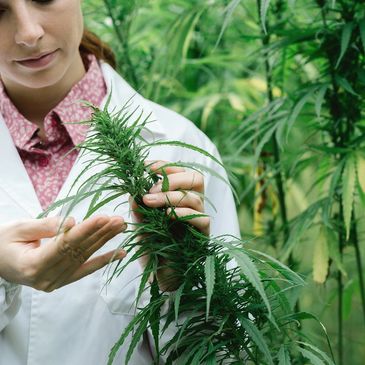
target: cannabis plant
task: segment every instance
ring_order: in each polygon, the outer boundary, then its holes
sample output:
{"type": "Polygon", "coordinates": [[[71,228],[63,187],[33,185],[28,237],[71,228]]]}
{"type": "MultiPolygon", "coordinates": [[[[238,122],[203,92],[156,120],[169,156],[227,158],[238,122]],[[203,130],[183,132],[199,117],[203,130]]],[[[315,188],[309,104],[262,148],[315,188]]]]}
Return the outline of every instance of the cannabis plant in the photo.
{"type": "MultiPolygon", "coordinates": [[[[140,279],[135,315],[111,350],[108,363],[112,364],[119,348],[123,346],[128,335],[133,334],[124,363],[128,364],[136,347],[146,330],[150,330],[153,336],[157,365],[163,355],[166,359],[167,364],[223,364],[227,363],[288,364],[293,353],[321,364],[333,364],[332,360],[309,343],[294,335],[297,331],[297,320],[312,317],[305,313],[293,313],[285,292],[304,283],[299,276],[276,260],[263,253],[246,248],[244,242],[232,236],[207,237],[187,222],[202,215],[178,217],[173,208],[152,209],[144,205],[142,198],[157,181],[162,180],[163,191],[170,189],[166,173],[156,174],[146,162],[150,148],[165,145],[191,149],[208,157],[221,165],[219,160],[198,147],[177,141],[156,141],[148,144],[141,136],[141,132],[149,121],[127,104],[119,112],[108,112],[108,102],[103,110],[91,105],[93,115],[89,123],[91,131],[89,138],[78,146],[83,153],[92,153],[99,157],[88,162],[75,183],[93,166],[103,164],[104,168],[81,184],[76,194],[54,204],[46,213],[56,206],[65,205],[68,214],[77,203],[87,198],[92,198],[85,219],[112,200],[117,207],[121,195],[128,194],[139,204],[136,213],[143,218],[140,223],[131,223],[133,228],[119,245],[130,254],[126,262],[120,262],[111,276],[121,275],[127,266],[143,257],[146,262],[140,279]],[[158,272],[171,272],[166,282],[174,283],[177,288],[174,292],[165,291],[158,281],[158,272]],[[161,338],[169,327],[174,329],[174,334],[167,342],[161,343],[161,338]],[[149,292],[150,300],[144,307],[140,300],[145,291],[149,292]]],[[[192,163],[190,167],[204,172],[205,167],[192,163]]],[[[171,165],[189,167],[186,163],[166,163],[165,168],[171,165]]]]}
{"type": "MultiPolygon", "coordinates": [[[[291,267],[298,267],[298,263],[293,258],[303,237],[313,240],[313,278],[316,283],[323,284],[334,278],[337,284],[338,360],[340,364],[346,363],[344,357],[344,318],[346,301],[351,303],[352,296],[345,298],[346,282],[357,282],[363,317],[365,320],[365,292],[364,275],[361,251],[360,223],[363,218],[364,192],[364,95],[365,37],[365,2],[352,0],[334,1],[319,0],[307,2],[297,1],[257,1],[258,16],[263,29],[261,33],[264,76],[267,83],[267,104],[244,121],[240,133],[235,133],[236,141],[243,141],[239,152],[252,153],[258,173],[256,180],[258,203],[255,218],[262,221],[255,225],[260,227],[263,238],[274,246],[282,260],[287,260],[291,267]],[[292,217],[288,216],[289,188],[304,175],[309,173],[308,188],[304,187],[304,194],[308,200],[308,205],[292,217]],[[262,212],[271,206],[266,197],[270,187],[274,190],[278,204],[279,218],[272,213],[264,218],[262,212]],[[352,268],[344,268],[345,252],[353,254],[351,267],[356,267],[356,273],[349,278],[352,268]],[[302,78],[293,83],[287,82],[296,78],[290,74],[295,70],[302,78]],[[273,94],[274,86],[281,89],[280,95],[275,98],[273,94]],[[306,13],[307,17],[297,15],[306,13]],[[291,143],[292,138],[296,144],[291,143]]],[[[360,331],[364,333],[363,323],[360,331]]]]}

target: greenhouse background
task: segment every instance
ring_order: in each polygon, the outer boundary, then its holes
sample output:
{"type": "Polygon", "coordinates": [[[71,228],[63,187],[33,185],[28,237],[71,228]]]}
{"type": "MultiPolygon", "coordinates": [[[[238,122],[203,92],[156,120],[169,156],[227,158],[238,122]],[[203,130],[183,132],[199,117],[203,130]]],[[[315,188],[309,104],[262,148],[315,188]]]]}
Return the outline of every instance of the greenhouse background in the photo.
{"type": "MultiPolygon", "coordinates": [[[[365,1],[340,0],[260,0],[151,0],[84,0],[87,27],[111,45],[116,54],[121,75],[145,97],[175,110],[191,120],[213,140],[220,152],[236,192],[242,237],[252,245],[286,263],[305,278],[307,285],[290,292],[293,307],[316,315],[327,330],[337,364],[363,365],[365,356],[365,298],[363,274],[364,246],[365,166],[364,132],[365,68],[365,1]]],[[[324,351],[331,354],[321,325],[314,320],[302,322],[298,330],[324,351]]]]}

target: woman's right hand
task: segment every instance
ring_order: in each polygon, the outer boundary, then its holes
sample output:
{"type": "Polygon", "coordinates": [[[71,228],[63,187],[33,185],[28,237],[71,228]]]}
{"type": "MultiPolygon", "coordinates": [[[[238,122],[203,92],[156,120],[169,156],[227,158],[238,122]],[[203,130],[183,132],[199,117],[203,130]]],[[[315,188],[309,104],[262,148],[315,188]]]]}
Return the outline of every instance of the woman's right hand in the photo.
{"type": "Polygon", "coordinates": [[[90,259],[88,258],[112,238],[126,229],[126,225],[122,217],[94,216],[76,225],[73,218],[67,218],[59,229],[63,218],[54,217],[16,221],[11,223],[0,225],[0,277],[10,282],[29,286],[42,291],[49,292],[80,279],[103,267],[112,260],[122,259],[127,254],[122,250],[114,250],[90,259]],[[53,238],[47,242],[41,245],[40,240],[46,238],[53,238]]]}

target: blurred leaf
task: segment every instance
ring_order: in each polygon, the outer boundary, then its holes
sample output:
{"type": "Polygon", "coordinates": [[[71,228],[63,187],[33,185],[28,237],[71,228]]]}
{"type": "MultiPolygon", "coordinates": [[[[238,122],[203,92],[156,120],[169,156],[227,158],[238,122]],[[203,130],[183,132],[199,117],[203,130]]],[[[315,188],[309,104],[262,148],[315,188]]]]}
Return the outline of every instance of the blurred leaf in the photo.
{"type": "Polygon", "coordinates": [[[343,294],[343,315],[345,319],[348,319],[351,313],[352,304],[353,298],[355,292],[356,286],[357,283],[352,279],[348,281],[344,287],[343,294]]]}
{"type": "Polygon", "coordinates": [[[323,201],[317,201],[310,206],[303,212],[295,218],[289,237],[287,241],[282,248],[281,259],[285,261],[289,256],[297,242],[302,238],[302,236],[308,229],[312,223],[323,203],[323,201]]]}
{"type": "Polygon", "coordinates": [[[328,242],[329,255],[336,265],[337,269],[341,271],[342,274],[346,277],[347,277],[347,273],[342,261],[342,260],[338,245],[338,239],[336,236],[335,232],[332,230],[328,229],[326,233],[327,233],[328,239],[327,244],[328,242]]]}
{"type": "Polygon", "coordinates": [[[270,0],[261,0],[260,3],[260,15],[262,27],[265,34],[267,34],[266,21],[268,11],[270,4],[270,0]]]}
{"type": "Polygon", "coordinates": [[[340,64],[342,59],[346,52],[349,46],[354,25],[352,22],[345,24],[342,30],[341,39],[341,48],[340,55],[336,64],[335,66],[336,70],[340,64]]]}
{"type": "Polygon", "coordinates": [[[342,197],[344,220],[346,232],[346,240],[348,240],[350,235],[350,231],[352,211],[353,207],[354,195],[354,191],[356,175],[355,160],[353,155],[350,155],[347,159],[345,165],[342,178],[343,189],[342,193],[342,197]]]}
{"type": "Polygon", "coordinates": [[[329,86],[330,85],[326,84],[322,86],[321,86],[318,91],[315,100],[315,109],[318,119],[319,117],[320,119],[322,106],[325,99],[325,96],[329,86]]]}
{"type": "Polygon", "coordinates": [[[223,35],[227,28],[231,20],[233,15],[236,8],[239,4],[241,0],[231,0],[229,4],[227,6],[224,12],[224,19],[222,27],[216,43],[214,48],[217,48],[223,36],[223,35]]]}
{"type": "Polygon", "coordinates": [[[291,365],[290,356],[288,352],[286,350],[284,344],[280,349],[278,353],[278,358],[279,364],[277,365],[291,365]]]}
{"type": "Polygon", "coordinates": [[[353,89],[350,83],[345,78],[341,77],[338,75],[336,75],[335,78],[339,86],[343,88],[343,89],[351,94],[356,96],[358,95],[353,89]]]}
{"type": "Polygon", "coordinates": [[[295,105],[288,119],[287,124],[287,128],[286,139],[288,139],[288,137],[292,128],[298,117],[303,108],[312,97],[314,92],[315,92],[315,88],[310,88],[310,89],[295,105]]]}
{"type": "Polygon", "coordinates": [[[325,281],[327,276],[328,270],[329,253],[327,240],[326,229],[325,227],[321,227],[318,238],[314,243],[313,260],[313,280],[322,285],[325,281]]]}
{"type": "Polygon", "coordinates": [[[362,193],[365,193],[365,159],[362,153],[356,153],[356,168],[357,176],[359,184],[360,190],[361,188],[362,193]]]}

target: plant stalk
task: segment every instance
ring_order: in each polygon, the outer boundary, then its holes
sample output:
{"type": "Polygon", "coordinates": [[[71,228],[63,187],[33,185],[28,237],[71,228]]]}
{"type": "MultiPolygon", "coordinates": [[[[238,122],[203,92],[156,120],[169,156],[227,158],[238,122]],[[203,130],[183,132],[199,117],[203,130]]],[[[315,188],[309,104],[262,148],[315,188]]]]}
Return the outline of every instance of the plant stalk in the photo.
{"type": "Polygon", "coordinates": [[[112,7],[110,5],[108,0],[104,0],[104,2],[107,12],[108,16],[111,18],[115,34],[116,34],[118,40],[122,47],[124,52],[123,55],[123,59],[127,67],[127,70],[129,74],[128,77],[129,76],[134,87],[134,88],[139,89],[139,82],[137,77],[130,57],[129,50],[128,42],[123,35],[120,29],[117,25],[117,21],[114,16],[112,7]]]}
{"type": "Polygon", "coordinates": [[[355,250],[356,259],[358,275],[359,275],[360,292],[362,305],[362,310],[364,322],[365,324],[365,290],[363,272],[363,267],[360,248],[358,238],[357,229],[357,225],[355,225],[356,220],[355,215],[355,213],[353,213],[353,220],[354,224],[353,229],[353,242],[355,250]]]}

